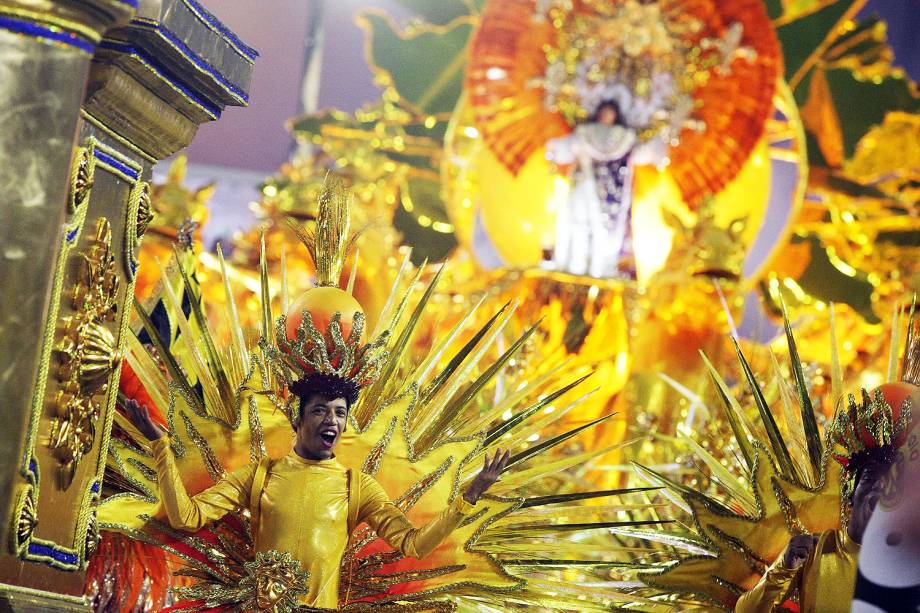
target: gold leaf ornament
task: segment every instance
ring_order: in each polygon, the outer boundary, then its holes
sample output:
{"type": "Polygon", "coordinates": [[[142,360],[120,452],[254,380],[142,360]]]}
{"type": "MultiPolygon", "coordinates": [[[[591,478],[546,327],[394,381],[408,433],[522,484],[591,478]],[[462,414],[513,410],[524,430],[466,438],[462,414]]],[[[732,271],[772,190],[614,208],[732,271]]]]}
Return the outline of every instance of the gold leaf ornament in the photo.
{"type": "Polygon", "coordinates": [[[71,183],[70,198],[68,209],[72,215],[86,201],[92,189],[94,181],[94,172],[95,160],[93,151],[90,147],[78,149],[78,154],[73,167],[71,183]]]}
{"type": "Polygon", "coordinates": [[[79,392],[84,395],[92,396],[106,391],[108,376],[122,359],[122,354],[118,351],[116,339],[112,332],[97,320],[82,321],[71,318],[68,322],[70,330],[57,347],[62,363],[59,380],[66,381],[72,380],[77,383],[79,392]]]}
{"type": "Polygon", "coordinates": [[[112,234],[110,222],[103,217],[97,219],[95,237],[87,251],[80,254],[79,269],[72,293],[72,307],[76,313],[64,319],[60,338],[55,347],[60,365],[57,376],[60,386],[55,401],[56,414],[52,420],[49,447],[60,464],[60,484],[65,490],[71,485],[78,464],[91,450],[94,444],[96,431],[95,424],[101,413],[100,405],[93,397],[107,391],[109,378],[122,359],[115,336],[105,323],[114,319],[114,306],[119,285],[112,245],[112,234]]]}
{"type": "Polygon", "coordinates": [[[111,318],[110,310],[115,301],[119,285],[119,281],[115,266],[115,257],[111,247],[112,236],[111,225],[106,218],[98,218],[96,225],[96,234],[92,245],[87,253],[81,254],[81,260],[79,278],[73,289],[73,307],[84,315],[111,318]]]}
{"type": "Polygon", "coordinates": [[[139,199],[136,229],[136,235],[138,239],[142,238],[145,234],[154,218],[154,213],[151,198],[149,182],[142,185],[139,199]]]}
{"type": "Polygon", "coordinates": [[[289,552],[280,552],[275,549],[258,553],[254,559],[243,566],[245,574],[236,586],[203,582],[189,587],[176,589],[176,592],[186,598],[197,600],[203,600],[208,607],[223,606],[235,606],[244,611],[269,611],[273,613],[291,613],[298,609],[300,597],[308,593],[307,582],[310,574],[302,570],[299,561],[295,560],[289,552]]]}

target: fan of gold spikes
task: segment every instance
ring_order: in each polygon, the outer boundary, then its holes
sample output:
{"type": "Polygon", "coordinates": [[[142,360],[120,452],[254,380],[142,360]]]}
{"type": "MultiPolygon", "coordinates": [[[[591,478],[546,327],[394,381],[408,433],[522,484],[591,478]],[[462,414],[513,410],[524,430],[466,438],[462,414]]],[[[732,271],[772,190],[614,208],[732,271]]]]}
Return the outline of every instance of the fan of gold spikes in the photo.
{"type": "MultiPolygon", "coordinates": [[[[831,460],[836,444],[843,443],[844,453],[861,447],[863,439],[853,431],[851,417],[857,417],[856,432],[876,432],[882,441],[890,441],[902,430],[907,418],[892,419],[891,409],[881,397],[859,408],[853,401],[822,437],[791,327],[783,313],[792,382],[788,384],[774,355],[772,385],[762,386],[737,342],[736,346],[744,394],[753,406],[743,406],[723,377],[703,356],[721,401],[725,423],[730,427],[734,439],[719,446],[723,454],[718,458],[704,448],[705,442],[683,432],[675,441],[677,448],[689,453],[694,463],[714,488],[706,491],[685,485],[680,477],[637,464],[633,468],[644,482],[661,487],[662,496],[671,503],[670,509],[650,508],[636,518],[674,518],[675,524],[655,529],[613,528],[620,540],[607,544],[624,563],[621,574],[638,580],[633,589],[638,609],[655,610],[672,606],[731,609],[740,595],[755,585],[768,566],[781,554],[792,535],[818,533],[845,525],[847,517],[843,498],[846,476],[839,463],[831,460]],[[730,462],[732,452],[740,458],[740,465],[730,462]]],[[[907,347],[903,358],[902,377],[909,374],[919,351],[911,309],[907,347]]],[[[842,398],[839,362],[833,347],[833,397],[842,398]]],[[[898,347],[897,329],[892,342],[898,347]]]]}
{"type": "Polygon", "coordinates": [[[288,219],[288,225],[308,251],[316,271],[316,284],[320,287],[337,287],[346,256],[351,250],[359,235],[350,235],[350,196],[338,179],[327,175],[324,186],[319,198],[317,221],[313,227],[303,227],[292,219],[288,219]]]}
{"type": "MultiPolygon", "coordinates": [[[[561,432],[553,425],[586,397],[571,397],[588,375],[568,373],[561,366],[536,378],[521,374],[497,387],[507,365],[537,329],[535,325],[501,352],[498,348],[515,309],[505,304],[481,327],[471,327],[484,303],[465,316],[419,360],[407,350],[422,329],[423,316],[442,273],[425,284],[420,269],[412,273],[407,255],[373,337],[381,337],[379,374],[350,414],[353,424],[336,449],[341,462],[372,474],[416,523],[425,522],[451,501],[476,474],[484,455],[502,447],[514,450],[504,475],[479,505],[480,510],[422,563],[401,558],[365,529],[354,535],[343,565],[341,604],[379,608],[436,606],[501,611],[510,602],[553,610],[604,610],[625,596],[620,586],[608,580],[609,556],[585,543],[586,538],[613,528],[659,523],[655,520],[620,521],[620,513],[634,503],[603,502],[611,497],[641,496],[648,488],[578,492],[575,478],[592,460],[622,444],[587,452],[560,453],[561,446],[610,416],[561,432]]],[[[132,339],[128,362],[168,427],[182,478],[190,494],[200,492],[227,472],[266,456],[280,457],[292,447],[285,380],[270,373],[266,353],[274,350],[245,340],[222,257],[226,313],[232,328],[228,343],[216,343],[200,303],[183,313],[181,300],[168,288],[163,298],[164,309],[182,332],[170,345],[159,340],[152,315],[138,307],[139,315],[154,343],[151,349],[132,339]]],[[[254,554],[245,512],[233,514],[196,536],[175,532],[156,519],[159,503],[150,444],[119,414],[108,460],[107,492],[99,507],[100,528],[161,546],[185,561],[184,571],[209,593],[233,594],[254,554]]],[[[272,339],[271,280],[262,265],[262,338],[272,339]]],[[[180,285],[192,286],[193,276],[179,266],[180,285]]],[[[229,607],[240,605],[228,600],[217,603],[229,607]]]]}

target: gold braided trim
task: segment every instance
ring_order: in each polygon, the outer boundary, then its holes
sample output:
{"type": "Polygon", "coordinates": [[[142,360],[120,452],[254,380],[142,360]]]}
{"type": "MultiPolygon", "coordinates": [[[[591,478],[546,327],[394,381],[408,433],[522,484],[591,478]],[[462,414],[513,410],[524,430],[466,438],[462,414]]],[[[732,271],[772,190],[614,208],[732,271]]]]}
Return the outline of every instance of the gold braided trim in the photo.
{"type": "Polygon", "coordinates": [[[81,109],[81,118],[106,134],[110,138],[144,159],[154,164],[158,162],[157,158],[145,152],[137,146],[115,132],[101,121],[85,109],[81,109]]]}
{"type": "MultiPolygon", "coordinates": [[[[76,192],[80,161],[86,158],[89,181],[85,194],[78,202],[68,196],[73,209],[72,222],[64,226],[61,248],[55,268],[50,307],[43,334],[38,378],[33,389],[33,398],[21,472],[24,477],[31,480],[29,466],[32,458],[42,415],[51,354],[54,343],[66,267],[72,253],[79,244],[88,211],[97,159],[93,152],[97,148],[140,173],[141,166],[90,136],[83,147],[77,149],[71,172],[71,193],[76,192]]],[[[88,492],[80,503],[75,524],[74,541],[76,548],[66,547],[52,541],[34,538],[24,543],[17,543],[20,559],[43,562],[63,570],[83,570],[87,566],[86,536],[94,511],[96,494],[88,492]],[[48,556],[29,554],[28,547],[30,542],[47,546],[61,552],[76,556],[78,561],[75,565],[48,556]]],[[[102,434],[94,478],[89,483],[101,483],[105,470],[118,386],[109,385],[103,412],[102,434]]],[[[123,349],[129,322],[128,309],[122,309],[118,321],[118,349],[123,349]]],[[[99,162],[104,169],[127,181],[133,191],[140,182],[138,178],[131,177],[103,162],[99,162]]],[[[128,203],[127,225],[136,225],[137,207],[128,203]]],[[[36,474],[34,485],[34,499],[36,506],[40,493],[40,480],[36,474]]],[[[122,296],[133,296],[134,282],[131,276],[122,296]]],[[[121,363],[110,374],[110,381],[116,381],[120,378],[121,363]]],[[[19,505],[15,516],[17,522],[23,507],[19,505]]]]}
{"type": "MultiPolygon", "coordinates": [[[[38,373],[34,383],[29,425],[27,432],[20,472],[24,478],[30,479],[29,464],[32,458],[38,428],[43,409],[43,405],[52,349],[54,344],[58,314],[64,280],[64,274],[70,253],[79,242],[83,227],[90,197],[91,189],[72,215],[71,224],[66,224],[62,230],[61,247],[55,267],[48,313],[42,336],[38,373]]],[[[96,141],[90,138],[86,142],[86,147],[77,150],[75,158],[79,160],[84,150],[92,151],[96,141]]],[[[71,176],[75,180],[77,173],[72,171],[71,176]]],[[[38,483],[36,483],[36,500],[38,496],[38,483]]],[[[75,185],[71,183],[71,190],[75,189],[75,185]]]]}
{"type": "Polygon", "coordinates": [[[223,478],[225,470],[212,448],[194,425],[189,417],[183,412],[181,415],[187,431],[192,442],[198,449],[200,453],[202,461],[210,476],[216,482],[223,478]]]}
{"type": "Polygon", "coordinates": [[[362,467],[361,472],[371,476],[375,476],[385,455],[394,434],[398,419],[395,415],[391,420],[387,430],[381,438],[372,448],[368,453],[362,467]]]}
{"type": "MultiPolygon", "coordinates": [[[[95,481],[101,484],[104,476],[119,387],[118,383],[109,385],[102,414],[103,418],[102,434],[95,473],[95,481]]],[[[118,152],[96,141],[96,146],[106,153],[138,171],[138,178],[129,180],[133,184],[129,194],[128,209],[125,222],[131,233],[136,227],[139,198],[132,200],[131,195],[138,191],[141,184],[140,175],[142,167],[132,160],[126,158],[118,152]]],[[[85,569],[88,562],[85,549],[86,541],[85,536],[88,529],[91,516],[95,511],[91,506],[92,501],[90,497],[81,504],[76,529],[76,542],[79,550],[80,568],[85,569]]],[[[121,308],[119,314],[117,344],[119,353],[124,350],[130,323],[130,308],[121,308]]],[[[127,304],[134,293],[136,276],[125,270],[128,281],[124,290],[122,304],[127,304]]],[[[110,382],[119,382],[123,362],[119,362],[110,375],[110,382]]],[[[127,243],[122,247],[127,250],[127,243]]]]}
{"type": "Polygon", "coordinates": [[[123,250],[124,248],[124,255],[125,273],[130,281],[134,281],[139,265],[139,254],[142,237],[138,235],[137,226],[140,203],[145,191],[150,189],[147,183],[141,180],[139,171],[138,178],[129,194],[123,250]]]}
{"type": "Polygon", "coordinates": [[[88,602],[86,601],[85,597],[54,593],[10,584],[0,583],[0,594],[6,593],[17,594],[32,598],[39,598],[57,601],[64,603],[80,605],[82,607],[88,606],[88,602]]]}
{"type": "Polygon", "coordinates": [[[201,111],[213,121],[219,118],[216,114],[203,106],[197,101],[189,96],[185,91],[166,78],[142,57],[136,53],[119,52],[119,57],[129,57],[136,61],[151,74],[155,75],[158,81],[165,83],[171,89],[184,100],[201,111]]]}

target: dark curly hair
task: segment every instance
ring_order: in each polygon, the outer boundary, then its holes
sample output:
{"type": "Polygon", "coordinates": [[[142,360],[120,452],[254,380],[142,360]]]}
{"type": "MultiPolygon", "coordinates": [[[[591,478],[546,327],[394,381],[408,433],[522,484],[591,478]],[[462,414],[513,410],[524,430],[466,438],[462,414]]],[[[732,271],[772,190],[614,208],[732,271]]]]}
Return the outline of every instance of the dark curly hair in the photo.
{"type": "Polygon", "coordinates": [[[614,111],[616,115],[614,122],[614,125],[618,125],[626,127],[625,117],[621,111],[619,103],[613,99],[603,99],[598,105],[594,112],[589,119],[590,122],[598,122],[601,114],[604,109],[610,109],[614,111]]]}
{"type": "Polygon", "coordinates": [[[852,478],[852,483],[848,491],[844,492],[847,498],[851,498],[858,482],[859,483],[868,468],[876,468],[882,471],[888,471],[896,462],[898,453],[896,448],[892,445],[883,445],[883,446],[865,449],[854,454],[850,457],[845,469],[845,473],[852,478]]]}
{"type": "Polygon", "coordinates": [[[302,418],[302,414],[305,402],[314,395],[319,395],[328,400],[333,400],[339,398],[344,398],[349,409],[358,400],[360,389],[357,383],[332,374],[312,373],[292,383],[289,388],[292,393],[299,397],[298,419],[302,418]]]}

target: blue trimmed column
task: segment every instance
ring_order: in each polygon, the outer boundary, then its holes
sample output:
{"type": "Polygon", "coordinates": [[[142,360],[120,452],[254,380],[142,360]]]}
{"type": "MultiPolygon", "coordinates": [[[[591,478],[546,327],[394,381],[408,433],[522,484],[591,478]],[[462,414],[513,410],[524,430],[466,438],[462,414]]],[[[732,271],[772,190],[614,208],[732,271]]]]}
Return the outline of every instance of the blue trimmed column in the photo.
{"type": "Polygon", "coordinates": [[[4,520],[0,526],[0,540],[7,549],[13,527],[9,519],[21,476],[17,474],[35,384],[40,378],[41,337],[52,294],[52,271],[58,258],[74,137],[91,59],[105,30],[127,22],[136,9],[137,0],[104,0],[43,2],[0,0],[0,191],[0,343],[0,468],[0,511],[4,520]]]}
{"type": "Polygon", "coordinates": [[[34,382],[27,401],[19,397],[16,411],[23,419],[14,463],[13,498],[9,522],[11,554],[0,561],[0,592],[19,604],[13,610],[27,610],[15,589],[43,590],[51,601],[79,597],[83,588],[83,572],[98,540],[94,509],[104,486],[102,482],[124,347],[126,343],[140,244],[152,215],[148,182],[155,163],[189,145],[201,123],[218,119],[226,105],[246,105],[252,66],[257,54],[194,0],[143,1],[134,18],[111,29],[89,49],[94,55],[80,74],[77,101],[79,119],[65,138],[67,152],[53,162],[66,179],[57,199],[56,218],[46,217],[42,223],[43,241],[54,255],[31,281],[41,281],[49,298],[45,311],[27,316],[40,324],[28,341],[37,352],[34,382]],[[76,134],[75,155],[69,155],[76,134]]]}

